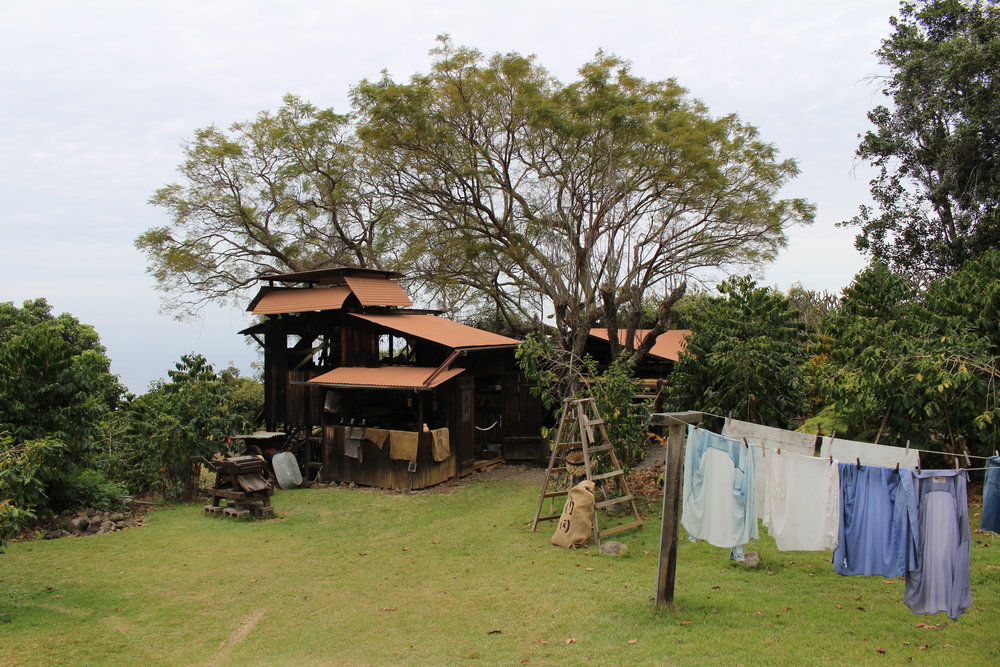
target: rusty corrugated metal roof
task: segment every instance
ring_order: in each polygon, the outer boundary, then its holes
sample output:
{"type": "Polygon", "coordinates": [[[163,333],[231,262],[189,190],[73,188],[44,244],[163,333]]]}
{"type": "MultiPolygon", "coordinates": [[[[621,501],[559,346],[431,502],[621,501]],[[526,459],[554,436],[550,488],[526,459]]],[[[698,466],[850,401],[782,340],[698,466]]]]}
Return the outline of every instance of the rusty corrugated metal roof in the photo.
{"type": "Polygon", "coordinates": [[[259,315],[307,312],[321,310],[333,310],[340,309],[351,292],[350,288],[343,286],[338,287],[303,289],[263,288],[249,306],[247,310],[259,315]]]}
{"type": "MultiPolygon", "coordinates": [[[[678,361],[680,352],[683,350],[687,336],[691,334],[691,330],[669,330],[659,335],[650,351],[651,355],[667,360],[678,361]]],[[[590,332],[590,336],[609,342],[609,335],[606,328],[593,328],[590,332]]],[[[639,329],[635,331],[637,345],[641,344],[645,337],[650,333],[651,329],[639,329]]],[[[620,329],[617,331],[620,344],[624,345],[627,331],[620,329]]]]}
{"type": "Polygon", "coordinates": [[[424,314],[391,313],[383,314],[368,314],[354,313],[353,315],[379,325],[405,334],[432,341],[453,349],[499,346],[513,346],[520,344],[518,340],[451,321],[434,315],[424,314]]]}
{"type": "Polygon", "coordinates": [[[382,278],[401,278],[403,274],[397,272],[355,267],[340,266],[319,269],[285,273],[260,275],[259,279],[281,282],[299,282],[324,283],[339,282],[344,276],[349,275],[378,276],[382,278]]]}
{"type": "Polygon", "coordinates": [[[428,379],[439,369],[431,367],[384,366],[375,368],[359,367],[340,367],[309,380],[309,384],[356,388],[417,389],[429,389],[437,386],[464,372],[463,368],[454,368],[442,371],[428,383],[428,379]]]}
{"type": "Polygon", "coordinates": [[[412,303],[400,285],[393,280],[378,278],[345,275],[344,280],[363,306],[411,306],[412,303]]]}

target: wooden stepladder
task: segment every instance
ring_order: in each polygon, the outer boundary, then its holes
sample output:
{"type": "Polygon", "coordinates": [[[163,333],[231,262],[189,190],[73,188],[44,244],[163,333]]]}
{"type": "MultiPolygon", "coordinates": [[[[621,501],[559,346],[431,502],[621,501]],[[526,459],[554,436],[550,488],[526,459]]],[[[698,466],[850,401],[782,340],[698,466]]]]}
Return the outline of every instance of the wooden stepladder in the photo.
{"type": "Polygon", "coordinates": [[[563,414],[552,449],[544,483],[539,498],[531,529],[535,531],[539,521],[559,520],[561,513],[541,516],[545,499],[568,495],[569,489],[549,491],[549,486],[555,473],[563,472],[572,477],[564,462],[566,453],[572,450],[581,450],[584,474],[583,478],[599,484],[602,480],[617,478],[616,491],[622,494],[596,502],[593,526],[594,543],[599,546],[601,538],[633,528],[641,527],[643,523],[626,483],[625,474],[615,452],[593,398],[570,398],[564,400],[563,414]],[[603,530],[599,530],[597,510],[628,503],[632,517],[630,521],[603,530]],[[592,454],[607,451],[613,470],[600,474],[594,474],[591,459],[592,454]]]}

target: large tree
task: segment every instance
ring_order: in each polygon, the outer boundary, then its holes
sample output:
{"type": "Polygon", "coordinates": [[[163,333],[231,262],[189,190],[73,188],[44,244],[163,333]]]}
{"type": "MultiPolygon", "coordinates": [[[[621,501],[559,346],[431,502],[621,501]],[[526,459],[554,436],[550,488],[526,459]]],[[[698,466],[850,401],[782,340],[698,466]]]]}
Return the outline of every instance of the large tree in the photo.
{"type": "Polygon", "coordinates": [[[891,99],[891,106],[878,106],[867,115],[875,127],[864,135],[856,154],[880,170],[870,186],[875,206],[864,206],[850,223],[861,227],[856,247],[904,274],[921,276],[950,272],[983,251],[1000,243],[1000,24],[1000,5],[994,0],[923,0],[902,2],[899,16],[889,20],[894,30],[876,53],[880,62],[891,69],[882,91],[891,99]]]}
{"type": "Polygon", "coordinates": [[[579,70],[579,79],[564,85],[532,58],[513,53],[486,57],[472,48],[456,47],[443,37],[431,70],[400,84],[389,77],[362,82],[354,91],[361,138],[382,193],[393,198],[408,226],[412,265],[437,279],[474,288],[503,312],[524,316],[537,313],[542,299],[554,305],[557,343],[579,356],[591,327],[599,323],[612,330],[612,348],[618,353],[617,329],[625,330],[625,347],[640,358],[667,324],[670,307],[683,292],[686,279],[698,269],[740,266],[767,260],[784,244],[787,225],[812,221],[813,209],[806,201],[779,199],[776,193],[798,171],[794,161],[778,159],[776,147],[761,140],[756,129],[732,115],[715,118],[673,80],[649,81],[634,75],[626,61],[601,53],[579,70]],[[638,346],[633,335],[643,313],[643,297],[659,293],[655,333],[638,346]]]}
{"type": "Polygon", "coordinates": [[[365,169],[360,165],[349,117],[319,108],[289,95],[276,113],[262,112],[252,121],[234,123],[227,132],[213,125],[199,130],[184,146],[185,161],[179,167],[183,180],[158,189],[150,201],[170,213],[172,224],[149,229],[135,243],[150,259],[149,269],[168,298],[165,305],[181,314],[190,313],[210,301],[225,302],[241,298],[243,288],[253,284],[261,274],[312,269],[341,264],[379,268],[385,260],[386,241],[393,232],[392,214],[384,199],[374,198],[364,183],[365,169]]]}

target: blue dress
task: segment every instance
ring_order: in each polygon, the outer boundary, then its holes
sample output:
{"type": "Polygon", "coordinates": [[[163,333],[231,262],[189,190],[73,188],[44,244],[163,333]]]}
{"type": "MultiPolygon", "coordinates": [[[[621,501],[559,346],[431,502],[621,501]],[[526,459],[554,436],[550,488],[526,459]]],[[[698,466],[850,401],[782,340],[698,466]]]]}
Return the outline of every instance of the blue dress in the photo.
{"type": "Polygon", "coordinates": [[[833,570],[843,575],[858,575],[892,577],[903,576],[916,561],[919,534],[916,499],[914,493],[913,470],[904,468],[900,469],[844,463],[839,463],[841,496],[839,540],[833,556],[833,570]]]}
{"type": "Polygon", "coordinates": [[[920,529],[919,552],[919,565],[906,575],[905,602],[915,614],[946,612],[953,621],[972,605],[970,585],[970,537],[967,498],[967,473],[963,470],[927,470],[914,473],[918,501],[920,529]]]}
{"type": "Polygon", "coordinates": [[[987,464],[987,470],[985,476],[983,498],[983,509],[981,517],[980,529],[1000,533],[1000,457],[995,456],[988,459],[987,464]]]}

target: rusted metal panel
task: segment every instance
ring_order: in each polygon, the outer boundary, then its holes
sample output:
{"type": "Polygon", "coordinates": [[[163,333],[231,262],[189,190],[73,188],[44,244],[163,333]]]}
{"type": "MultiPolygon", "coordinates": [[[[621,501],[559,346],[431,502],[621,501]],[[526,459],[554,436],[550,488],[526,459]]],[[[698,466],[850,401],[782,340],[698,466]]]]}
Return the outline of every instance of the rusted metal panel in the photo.
{"type": "Polygon", "coordinates": [[[305,289],[297,288],[263,288],[248,306],[247,310],[258,315],[283,314],[342,309],[344,303],[351,293],[350,289],[344,286],[305,289]]]}
{"type": "Polygon", "coordinates": [[[373,277],[377,277],[381,279],[400,278],[403,274],[397,272],[357,267],[334,267],[332,268],[318,269],[296,272],[262,275],[259,279],[275,282],[329,284],[341,281],[347,275],[359,275],[373,277]]]}
{"type": "Polygon", "coordinates": [[[402,306],[407,307],[412,305],[411,301],[398,283],[392,280],[377,278],[349,275],[345,275],[344,280],[350,289],[358,299],[362,306],[402,306]]]}
{"type": "Polygon", "coordinates": [[[511,347],[518,345],[518,340],[464,325],[434,315],[424,314],[391,313],[383,314],[367,314],[353,313],[353,317],[360,318],[381,326],[404,334],[431,341],[450,348],[457,349],[498,346],[511,347]]]}
{"type": "Polygon", "coordinates": [[[437,386],[464,372],[463,368],[454,368],[438,372],[440,369],[433,367],[384,366],[375,368],[363,367],[339,367],[309,380],[309,384],[354,388],[421,389],[429,389],[437,386]]]}
{"type": "MultiPolygon", "coordinates": [[[[653,356],[672,361],[678,361],[680,352],[684,349],[686,339],[692,332],[688,330],[669,330],[659,335],[649,353],[653,356]]],[[[609,334],[607,328],[594,328],[589,332],[592,337],[605,341],[609,341],[609,334]]],[[[636,329],[635,334],[636,345],[640,345],[651,330],[647,329],[636,329]]],[[[624,345],[627,332],[622,329],[618,329],[618,336],[620,344],[624,345]]]]}

